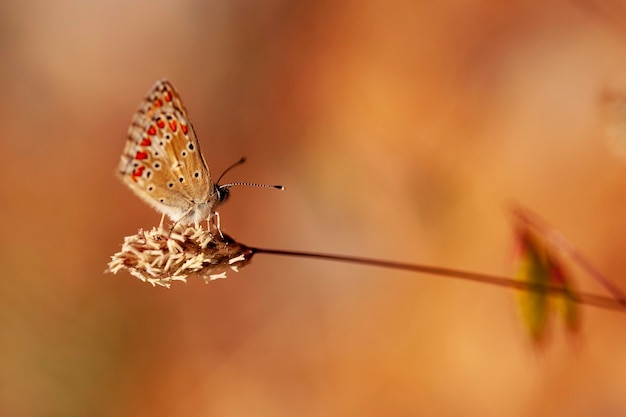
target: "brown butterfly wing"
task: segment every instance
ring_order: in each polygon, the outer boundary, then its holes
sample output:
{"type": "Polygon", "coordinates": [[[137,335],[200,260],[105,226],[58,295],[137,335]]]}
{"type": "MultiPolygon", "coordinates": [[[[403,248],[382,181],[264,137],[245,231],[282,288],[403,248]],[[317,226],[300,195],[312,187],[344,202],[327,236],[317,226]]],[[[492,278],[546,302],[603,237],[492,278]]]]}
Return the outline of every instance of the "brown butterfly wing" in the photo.
{"type": "Polygon", "coordinates": [[[124,182],[140,197],[159,211],[167,214],[175,221],[199,205],[204,209],[202,215],[207,217],[215,204],[216,197],[209,171],[201,152],[197,138],[179,95],[168,81],[162,79],[154,85],[134,116],[129,130],[126,145],[120,161],[119,174],[124,182]]]}

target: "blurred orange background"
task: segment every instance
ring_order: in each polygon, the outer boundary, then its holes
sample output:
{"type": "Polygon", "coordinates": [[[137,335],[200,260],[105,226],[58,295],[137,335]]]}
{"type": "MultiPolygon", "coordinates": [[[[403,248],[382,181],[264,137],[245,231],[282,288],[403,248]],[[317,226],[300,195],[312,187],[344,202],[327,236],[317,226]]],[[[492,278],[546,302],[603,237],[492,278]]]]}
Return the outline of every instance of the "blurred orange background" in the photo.
{"type": "MultiPolygon", "coordinates": [[[[243,155],[247,162],[226,179],[284,184],[286,192],[237,188],[220,211],[223,229],[242,243],[256,246],[337,253],[429,264],[507,275],[512,242],[507,206],[521,201],[551,221],[600,269],[625,289],[626,200],[625,113],[602,101],[606,91],[626,95],[626,4],[597,1],[514,2],[478,1],[419,2],[370,0],[337,2],[245,1],[213,2],[31,1],[0,3],[1,156],[0,277],[0,416],[578,416],[626,414],[626,315],[585,307],[581,334],[566,338],[558,321],[544,350],[534,350],[518,317],[514,293],[500,288],[409,273],[310,260],[258,256],[240,272],[206,285],[197,277],[168,289],[151,287],[126,273],[104,274],[107,262],[126,236],[157,224],[161,216],[143,203],[114,176],[132,115],[152,84],[161,77],[170,79],[182,95],[214,177],[243,155]]],[[[600,293],[602,289],[578,272],[578,288],[600,293]]]]}

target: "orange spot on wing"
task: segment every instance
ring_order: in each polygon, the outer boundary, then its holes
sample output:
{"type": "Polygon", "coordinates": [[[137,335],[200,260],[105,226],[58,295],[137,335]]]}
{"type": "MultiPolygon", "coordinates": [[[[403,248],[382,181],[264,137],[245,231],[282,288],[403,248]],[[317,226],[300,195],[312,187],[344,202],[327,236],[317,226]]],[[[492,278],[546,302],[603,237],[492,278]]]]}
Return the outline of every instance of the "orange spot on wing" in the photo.
{"type": "Polygon", "coordinates": [[[181,124],[181,128],[182,132],[186,135],[188,132],[188,126],[184,124],[181,124]]]}
{"type": "Polygon", "coordinates": [[[156,133],[156,127],[155,129],[154,125],[151,125],[149,129],[147,131],[148,134],[152,136],[156,135],[157,131],[156,133]]]}
{"type": "Polygon", "coordinates": [[[162,129],[163,128],[165,127],[165,122],[161,119],[160,118],[157,122],[157,126],[162,129]]]}
{"type": "Polygon", "coordinates": [[[141,176],[142,175],[144,170],[145,170],[145,166],[140,166],[134,171],[133,171],[131,175],[131,179],[136,182],[136,178],[141,176]]]}
{"type": "Polygon", "coordinates": [[[176,120],[172,120],[169,122],[169,126],[172,131],[172,132],[176,132],[177,128],[177,124],[176,120]]]}
{"type": "Polygon", "coordinates": [[[163,104],[162,100],[158,98],[154,100],[154,105],[157,107],[161,107],[163,104]]]}
{"type": "Polygon", "coordinates": [[[150,138],[146,137],[140,142],[141,147],[142,146],[149,146],[151,145],[151,141],[150,138]]]}
{"type": "Polygon", "coordinates": [[[147,152],[139,151],[136,154],[135,159],[139,160],[143,160],[148,158],[148,156],[147,152]]]}
{"type": "Polygon", "coordinates": [[[170,102],[172,101],[172,96],[170,92],[169,91],[165,91],[164,94],[165,101],[170,102]]]}

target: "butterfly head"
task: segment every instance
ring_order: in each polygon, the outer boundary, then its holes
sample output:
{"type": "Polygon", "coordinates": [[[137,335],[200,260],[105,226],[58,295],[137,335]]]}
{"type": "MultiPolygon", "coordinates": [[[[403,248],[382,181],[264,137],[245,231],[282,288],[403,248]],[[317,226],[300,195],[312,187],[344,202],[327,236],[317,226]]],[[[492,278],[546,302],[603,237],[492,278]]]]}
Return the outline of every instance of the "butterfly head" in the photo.
{"type": "Polygon", "coordinates": [[[223,202],[227,200],[230,195],[230,190],[231,186],[232,185],[229,184],[225,185],[216,185],[215,187],[215,191],[217,198],[217,204],[221,204],[223,202]]]}

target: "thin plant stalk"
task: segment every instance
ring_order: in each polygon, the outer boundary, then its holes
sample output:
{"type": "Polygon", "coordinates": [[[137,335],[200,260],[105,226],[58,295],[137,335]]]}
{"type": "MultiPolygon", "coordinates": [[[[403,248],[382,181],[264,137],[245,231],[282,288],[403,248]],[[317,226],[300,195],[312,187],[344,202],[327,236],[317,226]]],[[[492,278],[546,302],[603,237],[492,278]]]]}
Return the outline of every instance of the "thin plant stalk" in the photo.
{"type": "MultiPolygon", "coordinates": [[[[339,255],[298,251],[269,249],[249,247],[253,254],[262,254],[295,257],[352,263],[356,264],[409,271],[422,273],[477,282],[524,291],[538,291],[547,292],[555,296],[565,294],[565,289],[559,286],[543,285],[538,285],[505,277],[473,272],[433,266],[414,264],[367,258],[339,255]]],[[[626,311],[626,306],[615,299],[599,295],[579,292],[574,293],[568,292],[567,296],[577,303],[610,310],[626,311]]]]}

